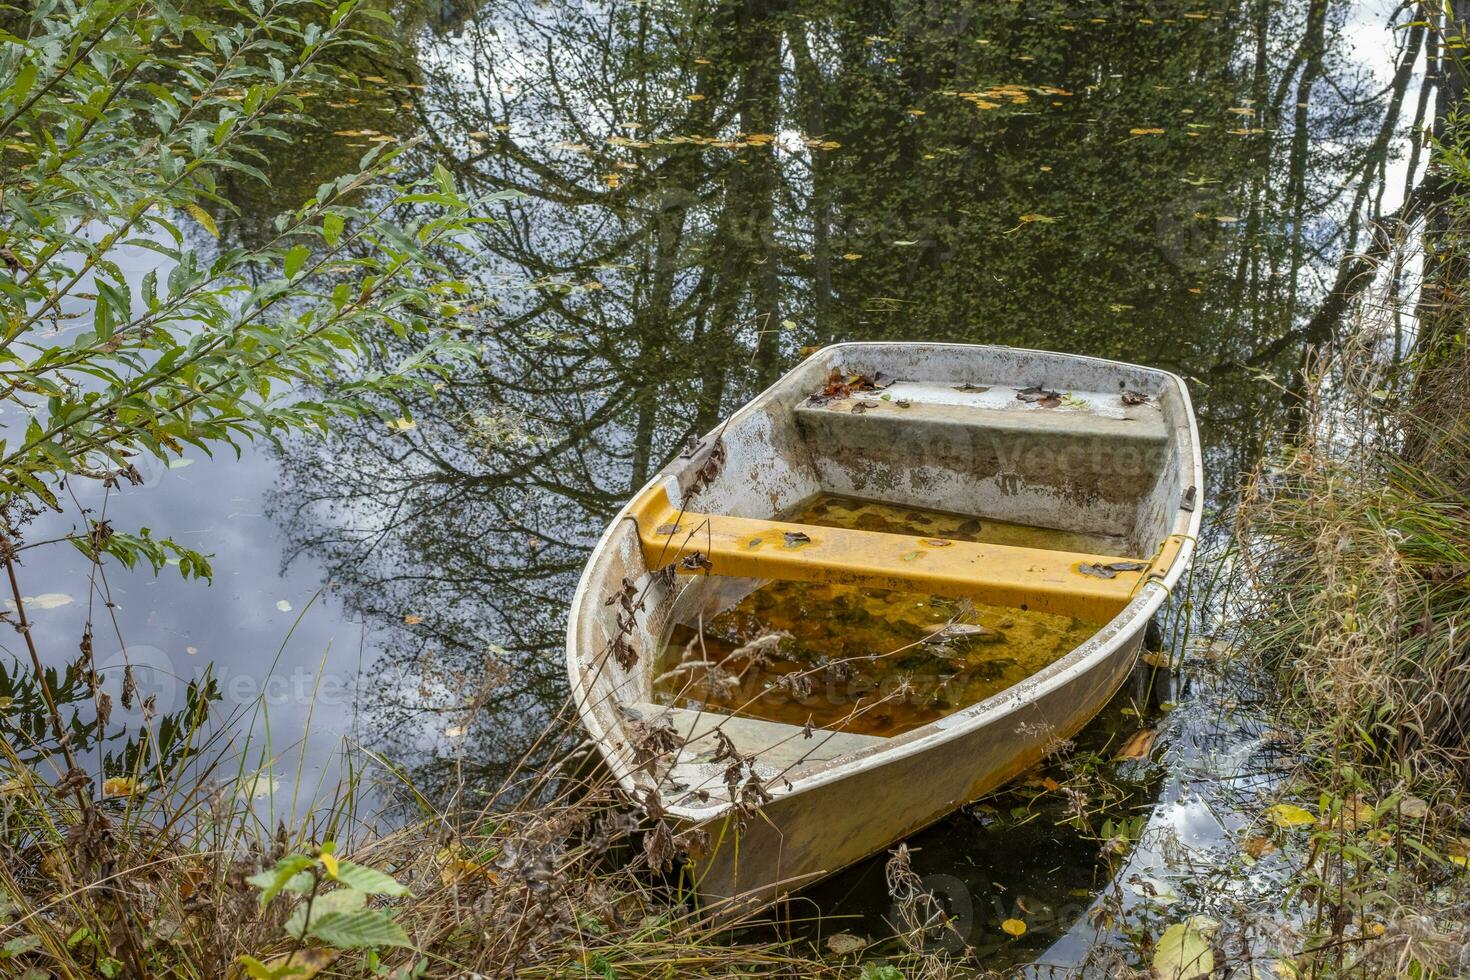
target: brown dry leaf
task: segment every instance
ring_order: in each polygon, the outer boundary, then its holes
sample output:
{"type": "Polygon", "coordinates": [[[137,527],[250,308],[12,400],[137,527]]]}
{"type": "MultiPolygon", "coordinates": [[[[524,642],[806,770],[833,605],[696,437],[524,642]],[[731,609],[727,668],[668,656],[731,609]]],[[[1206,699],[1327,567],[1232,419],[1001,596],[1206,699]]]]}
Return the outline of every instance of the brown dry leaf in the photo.
{"type": "Polygon", "coordinates": [[[1050,401],[1056,401],[1059,405],[1061,398],[1061,392],[1047,389],[1040,385],[1035,385],[1017,390],[1016,399],[1028,403],[1044,403],[1050,401]]]}
{"type": "Polygon", "coordinates": [[[408,614],[403,617],[403,623],[407,625],[416,625],[423,622],[423,618],[421,615],[413,614],[408,614]]]}
{"type": "Polygon", "coordinates": [[[865,939],[846,932],[841,932],[829,936],[826,942],[827,949],[835,955],[840,957],[855,953],[863,949],[868,945],[865,939]]]}
{"type": "Polygon", "coordinates": [[[1258,859],[1277,850],[1275,844],[1267,837],[1260,835],[1253,835],[1244,839],[1241,845],[1242,851],[1254,859],[1258,859]]]}
{"type": "Polygon", "coordinates": [[[1119,760],[1142,759],[1148,758],[1152,751],[1158,732],[1154,729],[1145,729],[1133,734],[1117,753],[1115,759],[1119,760]]]}

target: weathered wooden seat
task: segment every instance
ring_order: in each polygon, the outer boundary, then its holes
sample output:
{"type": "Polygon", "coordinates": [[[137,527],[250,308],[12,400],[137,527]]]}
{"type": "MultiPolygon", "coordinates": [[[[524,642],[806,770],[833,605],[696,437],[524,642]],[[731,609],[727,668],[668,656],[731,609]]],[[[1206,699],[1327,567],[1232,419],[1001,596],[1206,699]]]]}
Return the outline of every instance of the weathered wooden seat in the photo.
{"type": "Polygon", "coordinates": [[[1144,560],[774,521],[678,511],[671,507],[664,489],[655,487],[641,501],[635,515],[647,567],[654,570],[674,564],[682,571],[761,579],[820,581],[920,592],[1077,617],[1094,622],[1108,621],[1127,604],[1149,566],[1144,560]]]}

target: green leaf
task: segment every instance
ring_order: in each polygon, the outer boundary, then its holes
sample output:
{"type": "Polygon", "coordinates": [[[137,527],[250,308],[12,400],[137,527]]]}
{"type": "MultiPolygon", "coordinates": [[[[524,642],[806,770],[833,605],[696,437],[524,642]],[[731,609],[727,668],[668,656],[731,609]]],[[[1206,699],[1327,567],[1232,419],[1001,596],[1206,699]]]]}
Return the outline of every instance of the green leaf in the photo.
{"type": "Polygon", "coordinates": [[[347,949],[358,949],[385,946],[411,946],[411,942],[402,928],[385,913],[377,910],[362,910],[353,912],[331,913],[312,923],[308,931],[313,937],[338,948],[347,949]]]}
{"type": "Polygon", "coordinates": [[[327,213],[323,219],[323,236],[329,246],[335,247],[340,240],[344,226],[344,220],[341,215],[334,213],[327,213]]]}
{"type": "Polygon", "coordinates": [[[401,896],[409,894],[409,889],[388,874],[373,868],[345,860],[340,860],[336,879],[344,885],[370,895],[401,896]]]}
{"type": "Polygon", "coordinates": [[[296,245],[287,252],[284,261],[284,271],[287,279],[293,279],[304,265],[310,254],[310,250],[304,245],[296,245]]]}
{"type": "Polygon", "coordinates": [[[0,950],[0,959],[13,957],[29,951],[39,946],[40,942],[39,938],[33,935],[27,934],[8,940],[0,950]]]}
{"type": "Polygon", "coordinates": [[[300,939],[320,921],[330,915],[355,912],[364,908],[368,896],[364,893],[350,888],[342,888],[316,895],[313,899],[300,901],[282,928],[294,938],[300,939]]]}
{"type": "Polygon", "coordinates": [[[247,879],[248,883],[263,890],[259,901],[262,906],[267,904],[299,873],[311,868],[315,863],[314,859],[301,855],[294,855],[281,859],[274,868],[263,871],[247,879]]]}

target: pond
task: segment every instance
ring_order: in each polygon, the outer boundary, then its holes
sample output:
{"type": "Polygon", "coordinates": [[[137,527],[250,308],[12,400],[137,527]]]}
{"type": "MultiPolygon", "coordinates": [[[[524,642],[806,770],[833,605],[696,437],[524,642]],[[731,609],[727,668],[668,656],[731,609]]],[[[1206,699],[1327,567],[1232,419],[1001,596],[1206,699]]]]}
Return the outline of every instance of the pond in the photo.
{"type": "MultiPolygon", "coordinates": [[[[364,66],[362,92],[313,105],[322,125],[270,166],[274,187],[222,187],[241,214],[219,219],[224,241],[258,241],[270,219],[380,142],[416,140],[415,167],[447,166],[465,191],[495,196],[465,277],[480,284],[474,314],[456,326],[479,352],[433,395],[401,406],[399,422],[348,421],[327,441],[248,448],[239,459],[190,454],[106,501],[114,525],[163,529],[215,557],[213,585],[110,571],[111,621],[95,658],[115,689],[126,649],[161,711],[177,710],[207,668],[220,683],[225,732],[250,730],[265,786],[303,780],[305,797],[330,786],[345,743],[382,754],[433,799],[487,792],[522,756],[568,694],[562,655],[567,605],[587,552],[615,510],[667,460],[816,347],[837,340],[926,340],[1017,345],[1135,361],[1179,373],[1191,384],[1205,444],[1211,508],[1216,510],[1285,418],[1283,402],[1307,345],[1330,338],[1333,325],[1317,315],[1346,254],[1370,246],[1361,215],[1393,211],[1423,161],[1409,139],[1420,79],[1399,58],[1423,34],[1393,27],[1394,4],[1320,1],[1238,3],[900,3],[646,2],[617,4],[444,1],[401,9],[402,63],[364,66]]],[[[1111,791],[1083,806],[1057,788],[1068,774],[1041,774],[909,841],[920,874],[971,903],[975,946],[1003,962],[1032,957],[1059,940],[1052,962],[1077,957],[1076,929],[1118,870],[1099,840],[1136,840],[1150,812],[1175,806],[1204,745],[1226,730],[1247,755],[1260,726],[1222,722],[1208,683],[1144,669],[1077,744],[1109,771],[1111,791]],[[1162,726],[1160,762],[1116,755],[1132,733],[1162,726]],[[1019,910],[1031,929],[1017,942],[994,927],[1019,910]]],[[[90,604],[83,558],[47,548],[24,567],[39,648],[56,665],[72,657],[90,604]]],[[[876,936],[888,903],[880,857],[812,890],[814,908],[856,917],[838,927],[876,936]]],[[[1221,603],[1201,588],[1169,622],[1220,629],[1221,603]]]]}

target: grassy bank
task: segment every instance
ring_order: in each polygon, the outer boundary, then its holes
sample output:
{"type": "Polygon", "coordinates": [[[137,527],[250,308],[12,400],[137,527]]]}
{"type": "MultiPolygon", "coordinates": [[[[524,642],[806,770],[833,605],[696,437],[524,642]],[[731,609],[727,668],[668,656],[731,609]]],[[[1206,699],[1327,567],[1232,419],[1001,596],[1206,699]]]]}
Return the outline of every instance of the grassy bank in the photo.
{"type": "Polygon", "coordinates": [[[639,815],[606,786],[528,773],[515,792],[538,802],[474,812],[434,813],[388,831],[359,819],[355,786],[339,786],[336,800],[306,807],[307,816],[292,825],[262,823],[251,780],[204,779],[194,767],[187,771],[112,778],[101,789],[101,801],[79,806],[77,792],[92,793],[84,776],[60,781],[20,778],[3,787],[7,812],[0,886],[7,898],[0,972],[17,976],[307,977],[324,970],[335,976],[694,977],[740,975],[819,975],[828,967],[799,958],[775,943],[733,941],[650,874],[641,841],[639,815]]]}
{"type": "MultiPolygon", "coordinates": [[[[1467,968],[1470,836],[1465,780],[1470,771],[1470,403],[1470,367],[1459,290],[1431,280],[1421,342],[1407,361],[1393,356],[1393,314],[1370,301],[1362,305],[1349,340],[1314,364],[1293,432],[1247,487],[1240,513],[1240,550],[1256,602],[1245,635],[1283,692],[1282,725],[1297,743],[1303,762],[1292,800],[1273,812],[1278,822],[1296,828],[1290,906],[1303,924],[1289,959],[1302,976],[1462,976],[1467,968]]],[[[1448,204],[1463,219],[1465,200],[1448,204]]]]}

